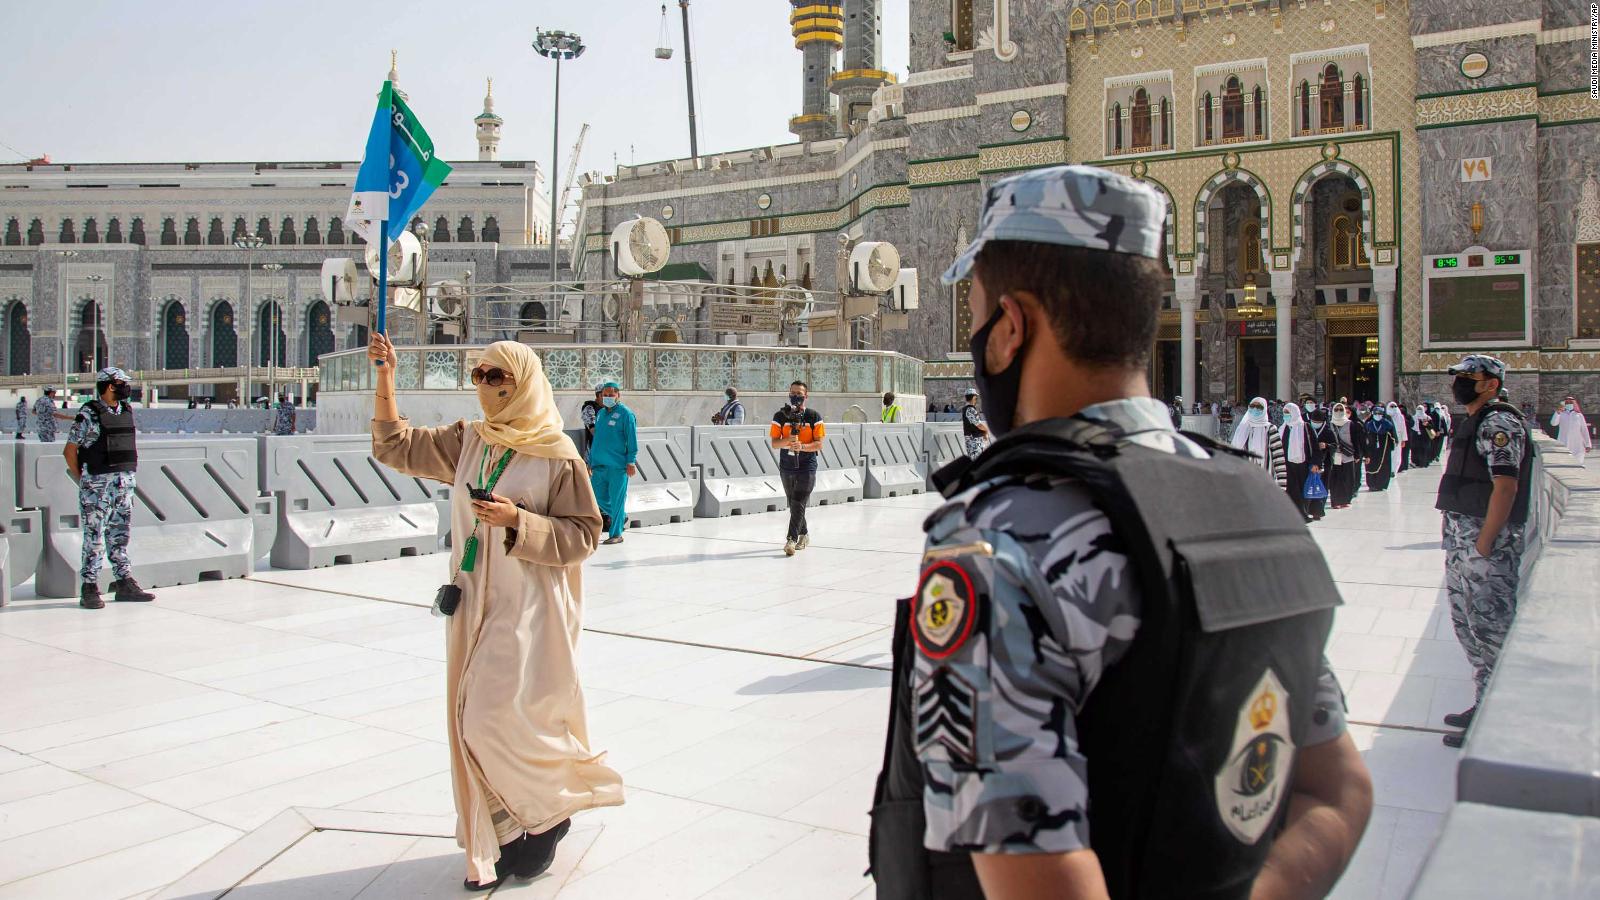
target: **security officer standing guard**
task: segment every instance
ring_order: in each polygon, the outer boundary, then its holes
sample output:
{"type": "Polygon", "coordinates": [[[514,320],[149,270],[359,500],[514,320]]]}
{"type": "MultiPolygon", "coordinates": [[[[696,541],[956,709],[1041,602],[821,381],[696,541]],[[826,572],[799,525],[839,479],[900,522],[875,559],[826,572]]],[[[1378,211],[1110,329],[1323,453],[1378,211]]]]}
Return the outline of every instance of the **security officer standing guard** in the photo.
{"type": "Polygon", "coordinates": [[[23,440],[26,429],[28,410],[28,405],[25,397],[19,397],[15,409],[16,421],[15,438],[18,440],[23,440]]]}
{"type": "Polygon", "coordinates": [[[59,412],[55,402],[55,388],[47,387],[40,398],[34,403],[34,412],[36,419],[37,438],[42,442],[54,442],[57,437],[57,419],[72,420],[71,416],[59,412]]]}
{"type": "Polygon", "coordinates": [[[970,459],[976,459],[989,444],[989,430],[982,411],[978,406],[978,395],[976,390],[970,388],[965,391],[965,400],[962,412],[963,437],[966,456],[970,459]]]}
{"type": "Polygon", "coordinates": [[[108,367],[97,373],[97,396],[81,409],[70,432],[64,454],[69,474],[79,485],[79,499],[83,533],[80,606],[89,609],[104,608],[97,578],[105,556],[109,556],[115,578],[111,585],[116,601],[145,602],[156,599],[133,579],[127,551],[133,507],[137,462],[136,437],[131,389],[127,376],[120,368],[108,367]],[[102,556],[102,539],[106,547],[102,556]]]}
{"type": "Polygon", "coordinates": [[[274,417],[273,434],[277,436],[289,436],[295,433],[297,421],[297,412],[295,404],[291,401],[286,393],[280,393],[277,399],[278,403],[274,417]]]}
{"type": "Polygon", "coordinates": [[[1443,717],[1446,724],[1463,731],[1444,735],[1443,742],[1449,747],[1462,747],[1516,612],[1525,523],[1528,515],[1534,451],[1521,413],[1515,406],[1497,398],[1506,374],[1503,361],[1488,355],[1468,355],[1450,369],[1454,399],[1467,408],[1468,416],[1456,423],[1451,438],[1451,451],[1440,483],[1436,508],[1442,511],[1442,534],[1446,560],[1446,587],[1454,630],[1474,670],[1477,702],[1469,710],[1443,717]]]}
{"type": "Polygon", "coordinates": [[[883,408],[880,417],[880,422],[884,424],[892,424],[900,421],[902,411],[892,392],[886,392],[883,398],[883,408]]]}
{"type": "Polygon", "coordinates": [[[1013,176],[990,187],[977,240],[943,276],[947,284],[971,277],[972,355],[991,430],[1000,438],[975,461],[959,460],[935,476],[947,502],[927,520],[928,542],[916,595],[898,608],[889,741],[875,799],[870,854],[880,898],[1253,898],[1323,896],[1353,853],[1370,812],[1370,780],[1344,725],[1342,695],[1321,656],[1338,596],[1326,563],[1291,502],[1248,460],[1206,439],[1173,431],[1167,406],[1150,396],[1145,374],[1164,278],[1160,261],[1165,199],[1140,182],[1096,168],[1069,165],[1013,176]]]}

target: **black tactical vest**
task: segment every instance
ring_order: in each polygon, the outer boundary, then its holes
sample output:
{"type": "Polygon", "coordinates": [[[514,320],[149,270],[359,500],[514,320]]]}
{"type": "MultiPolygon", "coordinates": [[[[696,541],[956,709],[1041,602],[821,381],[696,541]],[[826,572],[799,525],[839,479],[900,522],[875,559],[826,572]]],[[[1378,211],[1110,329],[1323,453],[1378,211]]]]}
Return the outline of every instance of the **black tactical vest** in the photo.
{"type": "MultiPolygon", "coordinates": [[[[1491,411],[1509,412],[1521,420],[1522,413],[1509,403],[1491,401],[1473,415],[1455,424],[1451,435],[1452,443],[1450,454],[1439,487],[1436,509],[1482,518],[1486,517],[1493,486],[1493,478],[1486,459],[1476,450],[1477,432],[1484,418],[1491,411]]],[[[1532,467],[1536,447],[1525,435],[1523,456],[1519,467],[1517,492],[1508,521],[1512,524],[1524,524],[1527,519],[1531,495],[1532,467]]]]}
{"type": "MultiPolygon", "coordinates": [[[[1076,717],[1081,748],[1088,760],[1090,838],[1113,898],[1245,898],[1287,814],[1291,764],[1311,722],[1322,655],[1339,596],[1324,558],[1292,503],[1253,462],[1202,437],[1187,435],[1211,451],[1211,459],[1190,459],[1114,439],[1098,425],[1060,418],[1017,429],[975,461],[959,460],[934,476],[946,497],[995,476],[1035,474],[1072,477],[1091,493],[1124,545],[1141,591],[1141,623],[1126,655],[1105,673],[1076,717]],[[1262,720],[1271,730],[1252,730],[1262,720]]],[[[970,855],[924,849],[923,774],[915,749],[909,602],[901,601],[896,620],[889,734],[875,797],[869,852],[879,898],[982,898],[970,855]]]]}
{"type": "Polygon", "coordinates": [[[120,404],[121,412],[114,411],[96,398],[83,407],[99,423],[100,437],[89,446],[80,448],[80,462],[93,475],[136,471],[137,457],[133,408],[131,404],[120,404]]]}
{"type": "Polygon", "coordinates": [[[963,433],[964,437],[979,437],[985,434],[974,422],[972,418],[969,414],[969,410],[975,409],[975,407],[967,406],[961,410],[963,433]]]}

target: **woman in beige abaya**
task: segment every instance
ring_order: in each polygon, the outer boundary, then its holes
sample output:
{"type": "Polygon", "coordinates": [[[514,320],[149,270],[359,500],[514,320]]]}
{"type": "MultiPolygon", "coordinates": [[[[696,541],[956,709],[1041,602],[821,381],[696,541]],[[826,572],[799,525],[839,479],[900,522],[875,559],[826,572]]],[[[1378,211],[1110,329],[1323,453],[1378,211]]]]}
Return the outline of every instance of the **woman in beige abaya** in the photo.
{"type": "Polygon", "coordinates": [[[459,605],[447,622],[447,700],[452,779],[459,843],[467,853],[467,889],[488,890],[507,876],[534,877],[548,868],[575,812],[623,803],[621,778],[589,747],[584,702],[575,662],[582,610],[581,564],[595,551],[602,520],[582,460],[567,435],[539,359],[528,346],[507,341],[488,346],[472,373],[484,419],[430,428],[414,427],[399,417],[395,396],[396,355],[384,335],[374,335],[368,353],[378,366],[372,434],[375,458],[402,473],[452,484],[452,582],[462,590],[459,605]],[[472,488],[491,488],[493,500],[473,501],[472,488]]]}

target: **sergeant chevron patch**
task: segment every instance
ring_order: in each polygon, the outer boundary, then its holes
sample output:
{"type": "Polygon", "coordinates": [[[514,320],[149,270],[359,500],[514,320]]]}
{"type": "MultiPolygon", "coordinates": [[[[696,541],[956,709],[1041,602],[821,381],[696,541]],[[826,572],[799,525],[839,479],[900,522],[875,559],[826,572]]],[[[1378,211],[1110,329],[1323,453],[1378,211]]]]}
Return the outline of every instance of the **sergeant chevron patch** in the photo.
{"type": "Polygon", "coordinates": [[[947,668],[941,667],[916,691],[917,748],[920,755],[935,745],[944,747],[952,761],[974,764],[977,758],[976,736],[974,724],[976,692],[969,683],[947,668]]]}

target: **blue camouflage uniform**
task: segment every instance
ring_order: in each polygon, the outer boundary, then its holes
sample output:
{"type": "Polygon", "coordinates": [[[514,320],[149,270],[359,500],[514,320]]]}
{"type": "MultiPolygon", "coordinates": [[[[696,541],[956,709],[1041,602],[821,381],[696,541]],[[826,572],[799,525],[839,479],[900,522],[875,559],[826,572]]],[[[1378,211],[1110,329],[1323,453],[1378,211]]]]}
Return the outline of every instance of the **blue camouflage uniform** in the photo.
{"type": "Polygon", "coordinates": [[[35,403],[33,408],[36,419],[36,426],[38,438],[42,442],[55,442],[57,431],[57,422],[55,416],[57,408],[53,398],[46,396],[41,396],[35,403]]]}
{"type": "MultiPolygon", "coordinates": [[[[918,731],[925,739],[918,751],[925,767],[926,846],[934,849],[997,853],[1058,853],[1089,848],[1087,758],[1079,751],[1074,711],[1082,709],[1103,673],[1122,659],[1140,627],[1140,597],[1134,576],[1107,519],[1086,489],[1067,479],[1009,476],[985,481],[950,499],[930,517],[926,559],[956,559],[974,581],[975,594],[989,597],[988,615],[979,618],[979,629],[950,656],[936,661],[918,653],[913,674],[918,731]],[[967,716],[949,714],[958,706],[967,716]]],[[[1156,399],[1133,398],[1092,405],[1076,414],[1117,436],[1176,455],[1204,457],[1205,451],[1172,429],[1168,407],[1156,399]]],[[[1339,683],[1324,661],[1307,745],[1338,739],[1345,729],[1345,707],[1339,683]]]]}
{"type": "Polygon", "coordinates": [[[626,526],[626,499],[629,477],[626,467],[636,463],[638,450],[636,417],[633,412],[619,401],[615,407],[608,409],[601,407],[596,411],[593,443],[589,455],[592,486],[602,513],[608,521],[608,538],[620,538],[626,526]]]}
{"type": "Polygon", "coordinates": [[[16,422],[15,434],[18,439],[22,438],[26,430],[28,410],[28,405],[25,397],[18,400],[15,408],[16,422]]]}
{"type": "MultiPolygon", "coordinates": [[[[98,583],[99,572],[108,556],[115,579],[122,580],[132,576],[128,551],[136,477],[135,472],[116,472],[92,476],[85,465],[80,465],[79,482],[79,501],[83,541],[80,574],[83,583],[98,583]]],[[[68,442],[86,449],[100,439],[100,428],[93,415],[83,408],[79,413],[69,433],[68,442]]],[[[124,401],[113,411],[120,412],[130,407],[129,401],[124,401]]]]}
{"type": "Polygon", "coordinates": [[[296,425],[296,405],[291,401],[283,401],[278,404],[275,413],[272,433],[279,436],[294,435],[296,425]]]}

